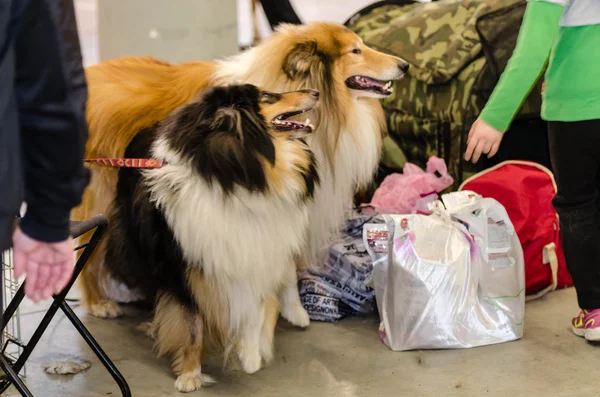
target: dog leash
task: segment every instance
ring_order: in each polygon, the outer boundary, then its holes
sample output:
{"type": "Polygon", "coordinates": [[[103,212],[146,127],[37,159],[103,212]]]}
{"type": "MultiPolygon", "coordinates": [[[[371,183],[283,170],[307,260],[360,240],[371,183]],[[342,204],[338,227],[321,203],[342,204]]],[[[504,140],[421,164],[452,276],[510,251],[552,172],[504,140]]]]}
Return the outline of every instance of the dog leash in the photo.
{"type": "Polygon", "coordinates": [[[125,168],[137,168],[142,169],[161,168],[168,163],[163,160],[150,159],[128,158],[92,158],[90,159],[85,159],[84,162],[98,165],[110,167],[125,168]]]}

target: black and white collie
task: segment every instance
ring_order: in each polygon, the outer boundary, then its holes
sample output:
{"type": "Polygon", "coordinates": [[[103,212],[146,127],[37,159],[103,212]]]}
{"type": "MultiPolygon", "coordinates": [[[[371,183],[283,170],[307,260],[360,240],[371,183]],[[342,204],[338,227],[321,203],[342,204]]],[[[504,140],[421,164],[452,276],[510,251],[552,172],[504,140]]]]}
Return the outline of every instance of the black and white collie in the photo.
{"type": "Polygon", "coordinates": [[[317,105],[319,93],[313,90],[278,93],[263,92],[251,84],[212,88],[197,101],[179,108],[160,124],[137,135],[127,148],[126,158],[152,158],[166,162],[163,167],[143,170],[124,168],[120,169],[116,198],[110,213],[110,228],[105,262],[113,276],[148,297],[156,297],[151,328],[159,355],[171,354],[173,370],[178,377],[174,386],[183,393],[195,390],[210,379],[200,373],[203,338],[218,342],[226,351],[235,350],[246,373],[254,373],[272,359],[274,329],[279,313],[278,294],[284,285],[296,281],[294,258],[305,243],[308,221],[307,205],[311,200],[318,178],[314,155],[302,138],[313,132],[312,124],[286,120],[317,105]]]}

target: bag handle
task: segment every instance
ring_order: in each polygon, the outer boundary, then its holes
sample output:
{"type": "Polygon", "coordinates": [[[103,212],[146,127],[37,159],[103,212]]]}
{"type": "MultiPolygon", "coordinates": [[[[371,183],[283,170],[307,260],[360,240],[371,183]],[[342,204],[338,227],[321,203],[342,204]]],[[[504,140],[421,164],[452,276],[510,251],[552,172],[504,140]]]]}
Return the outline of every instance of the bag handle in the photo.
{"type": "Polygon", "coordinates": [[[558,283],[558,258],[556,252],[556,247],[555,243],[550,243],[543,247],[543,264],[549,264],[551,269],[551,284],[544,289],[534,294],[530,295],[526,297],[526,301],[537,299],[557,289],[558,283]]]}

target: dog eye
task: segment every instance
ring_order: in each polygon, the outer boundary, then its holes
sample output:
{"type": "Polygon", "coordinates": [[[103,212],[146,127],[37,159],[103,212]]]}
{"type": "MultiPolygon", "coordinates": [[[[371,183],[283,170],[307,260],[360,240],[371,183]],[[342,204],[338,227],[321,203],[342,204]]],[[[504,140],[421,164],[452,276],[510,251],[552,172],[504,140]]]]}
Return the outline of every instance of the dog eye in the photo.
{"type": "Polygon", "coordinates": [[[359,49],[353,49],[352,52],[354,54],[360,54],[363,52],[359,49]]]}
{"type": "Polygon", "coordinates": [[[261,94],[260,101],[263,102],[271,104],[276,103],[279,99],[279,95],[277,94],[265,92],[264,92],[261,94]]]}

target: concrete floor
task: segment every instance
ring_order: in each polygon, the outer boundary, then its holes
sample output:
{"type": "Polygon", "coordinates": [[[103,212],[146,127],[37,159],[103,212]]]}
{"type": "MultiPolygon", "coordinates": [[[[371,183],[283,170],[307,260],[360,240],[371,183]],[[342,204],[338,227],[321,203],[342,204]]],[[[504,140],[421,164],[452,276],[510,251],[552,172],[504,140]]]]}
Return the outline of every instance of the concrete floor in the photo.
{"type": "MultiPolygon", "coordinates": [[[[401,353],[388,350],[378,339],[378,321],[376,317],[346,319],[337,324],[313,323],[307,331],[294,329],[282,321],[279,325],[276,340],[276,360],[270,367],[251,376],[235,372],[222,373],[219,360],[210,360],[204,364],[204,372],[215,376],[219,382],[215,387],[192,394],[207,396],[244,396],[389,397],[407,396],[468,397],[528,397],[537,394],[546,397],[599,397],[600,393],[596,376],[600,375],[600,356],[597,348],[571,334],[569,320],[577,311],[574,290],[554,292],[541,300],[528,303],[524,339],[517,342],[468,350],[408,352],[401,353]]],[[[37,397],[77,397],[116,396],[121,395],[111,378],[62,314],[57,316],[28,362],[26,382],[37,397]],[[93,365],[88,371],[74,376],[50,376],[43,371],[44,364],[70,358],[90,360],[93,365]]],[[[117,320],[98,320],[77,308],[77,312],[127,379],[135,397],[157,397],[180,396],[173,388],[174,381],[166,359],[155,359],[151,342],[134,328],[146,315],[140,311],[128,308],[128,316],[117,320]]],[[[324,3],[320,0],[298,0],[293,2],[304,20],[327,19],[341,22],[370,0],[337,0],[324,3]]],[[[96,0],[76,0],[85,65],[97,63],[96,0]]],[[[23,337],[27,340],[42,317],[45,304],[35,305],[25,301],[22,311],[23,337]]],[[[240,0],[240,44],[249,41],[249,19],[243,9],[246,0],[240,0]]],[[[15,390],[9,389],[4,397],[19,396],[15,390]]]]}
{"type": "MultiPolygon", "coordinates": [[[[577,311],[574,290],[554,292],[541,300],[528,303],[524,338],[517,342],[466,350],[442,351],[392,352],[379,341],[377,333],[378,321],[376,317],[346,319],[337,324],[313,323],[307,331],[296,330],[282,321],[279,325],[276,338],[276,360],[270,367],[250,376],[236,372],[222,373],[218,359],[204,363],[204,372],[215,376],[219,382],[216,386],[199,391],[191,395],[230,397],[262,396],[377,397],[419,396],[454,397],[468,396],[504,397],[508,396],[597,397],[600,393],[596,376],[600,375],[600,357],[598,349],[573,335],[568,328],[570,319],[577,311]]],[[[60,316],[51,325],[45,337],[33,354],[27,368],[27,382],[36,396],[88,397],[121,395],[105,370],[66,320],[60,316]],[[73,376],[49,376],[42,371],[45,363],[74,357],[91,361],[92,367],[86,372],[73,376]]],[[[128,380],[134,396],[151,397],[179,396],[173,387],[174,380],[165,359],[156,359],[152,351],[152,343],[134,328],[145,317],[143,312],[129,308],[128,316],[117,320],[98,320],[77,309],[85,323],[128,380]]],[[[22,316],[26,336],[30,334],[41,317],[39,311],[22,316]]],[[[18,396],[17,392],[9,390],[4,397],[18,396]]]]}

